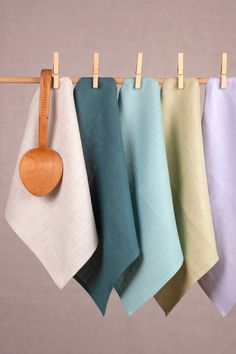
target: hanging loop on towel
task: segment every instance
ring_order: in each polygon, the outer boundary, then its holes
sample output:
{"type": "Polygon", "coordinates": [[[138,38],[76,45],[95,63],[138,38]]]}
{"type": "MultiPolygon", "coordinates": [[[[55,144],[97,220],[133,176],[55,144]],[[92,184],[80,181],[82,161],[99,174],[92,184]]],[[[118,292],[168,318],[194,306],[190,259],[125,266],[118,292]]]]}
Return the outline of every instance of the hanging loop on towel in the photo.
{"type": "Polygon", "coordinates": [[[184,71],[184,67],[183,62],[184,64],[184,54],[183,52],[179,52],[178,55],[178,63],[177,68],[178,84],[178,89],[183,89],[184,87],[184,80],[183,75],[184,71]]]}
{"type": "Polygon", "coordinates": [[[99,53],[97,52],[94,53],[93,62],[93,88],[98,88],[98,83],[99,67],[99,53]]]}
{"type": "Polygon", "coordinates": [[[142,52],[138,52],[137,59],[136,73],[135,78],[135,87],[136,89],[140,89],[141,87],[142,69],[143,54],[142,52]]]}
{"type": "Polygon", "coordinates": [[[221,80],[221,88],[226,88],[227,86],[227,62],[228,56],[227,52],[222,52],[221,61],[221,70],[220,74],[221,80]]]}
{"type": "Polygon", "coordinates": [[[53,55],[53,87],[54,89],[58,89],[59,87],[59,54],[58,52],[54,52],[53,55]]]}

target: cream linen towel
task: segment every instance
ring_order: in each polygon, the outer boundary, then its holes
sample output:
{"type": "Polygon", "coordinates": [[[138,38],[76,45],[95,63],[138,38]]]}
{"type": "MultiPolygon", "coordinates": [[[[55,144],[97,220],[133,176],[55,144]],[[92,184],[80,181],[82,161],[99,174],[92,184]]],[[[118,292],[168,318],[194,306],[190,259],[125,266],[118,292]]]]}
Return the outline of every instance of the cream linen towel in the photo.
{"type": "Polygon", "coordinates": [[[197,79],[185,79],[183,90],[177,88],[177,79],[169,79],[165,81],[162,90],[162,101],[164,125],[168,164],[170,176],[176,221],[185,260],[184,264],[180,270],[176,274],[157,294],[155,298],[167,315],[189,288],[203,276],[218,260],[209,201],[204,158],[201,124],[200,89],[197,79]]]}
{"type": "Polygon", "coordinates": [[[14,231],[39,259],[59,288],[63,288],[78,270],[84,265],[94,252],[97,246],[97,237],[84,160],[73,96],[73,85],[69,78],[61,78],[60,83],[60,88],[51,92],[51,98],[49,122],[49,146],[56,150],[62,157],[64,168],[63,177],[60,185],[48,196],[36,197],[29,193],[23,185],[19,176],[19,160],[26,151],[38,145],[39,90],[34,95],[30,107],[28,119],[13,177],[5,212],[6,219],[14,231]]]}

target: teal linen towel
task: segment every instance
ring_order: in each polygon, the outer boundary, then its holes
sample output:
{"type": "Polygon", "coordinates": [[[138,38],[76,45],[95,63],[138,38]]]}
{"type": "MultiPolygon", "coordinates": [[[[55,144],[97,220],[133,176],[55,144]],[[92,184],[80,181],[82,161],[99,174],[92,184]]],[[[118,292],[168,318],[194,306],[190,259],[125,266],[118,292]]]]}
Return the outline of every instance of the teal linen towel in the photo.
{"type": "Polygon", "coordinates": [[[131,315],[142,305],[153,297],[172,277],[179,269],[184,261],[176,225],[173,207],[164,140],[164,136],[160,98],[160,88],[155,79],[144,78],[140,89],[134,89],[134,79],[126,79],[120,91],[119,100],[121,127],[126,159],[128,169],[132,203],[141,255],[122,275],[115,287],[127,312],[131,315]]]}
{"type": "Polygon", "coordinates": [[[92,88],[92,78],[81,78],[74,90],[74,96],[83,149],[88,177],[93,208],[99,241],[98,248],[94,254],[75,276],[76,280],[86,289],[104,315],[110,293],[120,275],[139,255],[139,250],[133,215],[129,186],[120,126],[116,84],[113,78],[99,78],[99,85],[97,89],[92,88]]]}

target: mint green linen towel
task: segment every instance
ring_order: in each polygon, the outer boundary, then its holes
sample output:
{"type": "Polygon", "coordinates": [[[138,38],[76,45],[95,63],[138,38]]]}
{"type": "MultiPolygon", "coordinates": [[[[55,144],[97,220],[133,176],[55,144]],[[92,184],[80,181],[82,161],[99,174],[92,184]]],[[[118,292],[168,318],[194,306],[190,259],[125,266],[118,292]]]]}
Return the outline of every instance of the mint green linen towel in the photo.
{"type": "Polygon", "coordinates": [[[132,314],[141,306],[149,300],[170,280],[183,264],[183,257],[176,225],[173,207],[165,147],[160,97],[160,87],[155,79],[144,78],[140,89],[134,89],[134,79],[127,79],[122,85],[119,96],[119,105],[122,134],[129,177],[129,181],[136,228],[141,254],[135,262],[122,274],[115,287],[128,314],[132,314]]]}

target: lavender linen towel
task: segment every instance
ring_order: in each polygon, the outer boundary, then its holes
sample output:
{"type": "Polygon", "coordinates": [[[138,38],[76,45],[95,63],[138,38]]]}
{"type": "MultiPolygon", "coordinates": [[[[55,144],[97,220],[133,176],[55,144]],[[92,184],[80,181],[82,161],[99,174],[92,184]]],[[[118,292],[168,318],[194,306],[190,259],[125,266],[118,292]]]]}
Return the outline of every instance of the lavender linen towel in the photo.
{"type": "Polygon", "coordinates": [[[227,78],[227,88],[223,89],[220,88],[220,80],[217,78],[212,78],[207,83],[206,90],[204,112],[202,125],[204,141],[205,158],[206,162],[208,186],[218,252],[220,260],[200,281],[200,285],[223,316],[227,314],[236,301],[236,194],[236,100],[236,78],[227,78]]]}
{"type": "Polygon", "coordinates": [[[60,83],[60,88],[51,92],[49,123],[49,146],[58,151],[63,160],[64,169],[61,184],[49,195],[42,197],[35,197],[24,187],[19,175],[19,161],[24,153],[38,144],[39,89],[35,92],[30,106],[28,119],[13,176],[5,212],[6,219],[13,230],[32,251],[44,266],[59,288],[62,288],[87,261],[96,250],[98,242],[84,159],[77,119],[73,96],[73,84],[69,78],[61,78],[60,83]]]}

